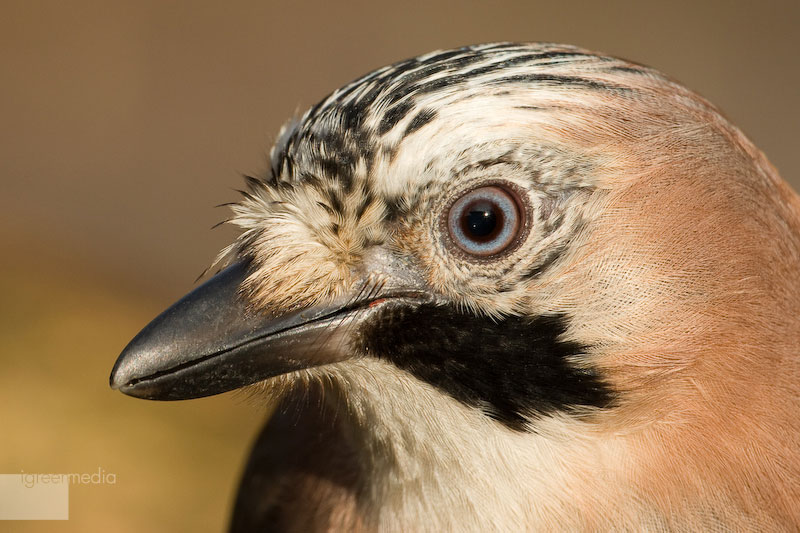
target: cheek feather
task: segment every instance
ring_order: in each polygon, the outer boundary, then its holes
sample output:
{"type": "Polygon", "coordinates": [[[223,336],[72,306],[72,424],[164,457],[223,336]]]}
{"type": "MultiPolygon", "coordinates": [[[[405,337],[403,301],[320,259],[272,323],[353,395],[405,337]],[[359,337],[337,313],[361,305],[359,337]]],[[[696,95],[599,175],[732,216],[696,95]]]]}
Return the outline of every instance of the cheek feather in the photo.
{"type": "Polygon", "coordinates": [[[495,320],[462,312],[453,307],[429,305],[415,307],[387,306],[374,317],[359,334],[355,346],[358,351],[388,361],[466,404],[484,409],[488,415],[514,430],[525,431],[538,418],[559,412],[590,414],[592,410],[610,407],[614,394],[594,369],[579,366],[577,359],[586,350],[581,345],[561,339],[566,328],[567,316],[535,317],[511,317],[495,320]]]}

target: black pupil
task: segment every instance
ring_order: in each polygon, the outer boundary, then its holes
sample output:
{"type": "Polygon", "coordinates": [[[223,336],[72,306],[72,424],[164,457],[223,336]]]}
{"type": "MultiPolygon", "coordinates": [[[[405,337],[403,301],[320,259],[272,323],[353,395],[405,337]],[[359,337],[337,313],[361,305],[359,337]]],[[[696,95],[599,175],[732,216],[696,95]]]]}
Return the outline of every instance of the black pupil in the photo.
{"type": "Polygon", "coordinates": [[[493,204],[487,201],[477,201],[465,209],[461,222],[463,231],[466,236],[477,241],[488,241],[495,236],[503,222],[502,212],[493,204]]]}

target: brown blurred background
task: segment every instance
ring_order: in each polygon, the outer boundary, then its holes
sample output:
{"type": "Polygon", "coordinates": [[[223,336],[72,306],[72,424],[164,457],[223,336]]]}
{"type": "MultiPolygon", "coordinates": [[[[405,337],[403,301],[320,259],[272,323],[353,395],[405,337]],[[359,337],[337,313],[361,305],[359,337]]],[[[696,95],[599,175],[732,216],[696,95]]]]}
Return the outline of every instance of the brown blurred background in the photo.
{"type": "Polygon", "coordinates": [[[3,0],[0,18],[0,299],[0,472],[93,473],[100,469],[116,475],[116,484],[72,486],[69,522],[0,522],[2,531],[218,531],[223,529],[243,459],[266,410],[233,394],[191,402],[155,403],[131,399],[107,389],[107,376],[119,351],[144,324],[184,292],[235,233],[231,228],[208,229],[227,215],[213,205],[236,199],[241,175],[265,169],[267,151],[282,122],[342,84],[378,66],[438,48],[496,40],[569,42],[658,67],[709,98],[749,135],[796,188],[800,183],[798,156],[800,36],[797,2],[599,2],[595,1],[439,2],[315,2],[31,1],[3,0]]]}

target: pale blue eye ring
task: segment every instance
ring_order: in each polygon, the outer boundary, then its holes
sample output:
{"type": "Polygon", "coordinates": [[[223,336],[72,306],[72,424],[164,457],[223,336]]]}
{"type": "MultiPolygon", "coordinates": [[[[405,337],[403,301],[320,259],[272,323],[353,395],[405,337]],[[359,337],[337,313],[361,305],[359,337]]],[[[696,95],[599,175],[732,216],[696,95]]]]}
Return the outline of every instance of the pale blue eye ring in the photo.
{"type": "Polygon", "coordinates": [[[472,190],[460,197],[451,205],[447,217],[447,227],[451,241],[463,251],[476,257],[487,257],[500,254],[516,242],[523,227],[523,215],[519,199],[515,193],[504,187],[493,185],[472,190]]]}

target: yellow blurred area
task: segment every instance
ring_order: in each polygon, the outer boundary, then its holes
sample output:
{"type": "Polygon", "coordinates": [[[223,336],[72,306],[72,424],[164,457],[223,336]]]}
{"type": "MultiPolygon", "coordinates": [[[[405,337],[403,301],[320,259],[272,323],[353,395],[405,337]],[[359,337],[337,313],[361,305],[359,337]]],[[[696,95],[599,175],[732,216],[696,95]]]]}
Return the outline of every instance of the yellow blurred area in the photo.
{"type": "Polygon", "coordinates": [[[108,373],[123,344],[159,311],[163,303],[134,294],[110,289],[108,283],[80,272],[80,265],[62,264],[53,269],[52,257],[24,257],[0,267],[0,294],[4,295],[0,312],[0,350],[3,355],[0,389],[3,428],[0,473],[101,473],[102,484],[71,484],[69,521],[0,521],[0,531],[85,531],[102,530],[119,532],[150,531],[218,531],[224,529],[244,458],[265,411],[232,394],[189,402],[148,402],[127,397],[108,388],[108,373]]]}

